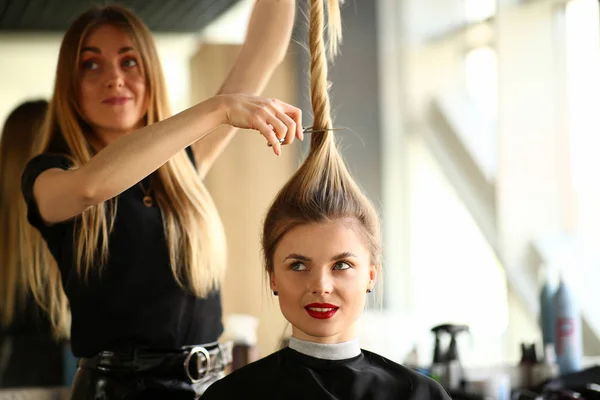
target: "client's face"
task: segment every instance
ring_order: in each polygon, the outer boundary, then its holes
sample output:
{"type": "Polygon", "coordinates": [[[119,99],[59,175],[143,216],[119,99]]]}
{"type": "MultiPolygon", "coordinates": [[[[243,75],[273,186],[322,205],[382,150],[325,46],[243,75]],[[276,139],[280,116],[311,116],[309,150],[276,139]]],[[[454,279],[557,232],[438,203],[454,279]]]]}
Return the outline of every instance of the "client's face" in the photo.
{"type": "Polygon", "coordinates": [[[370,263],[370,255],[360,235],[361,226],[348,220],[324,224],[309,224],[296,227],[283,237],[274,254],[274,271],[271,275],[271,289],[277,291],[280,305],[283,314],[293,327],[293,336],[299,339],[323,343],[341,343],[355,338],[354,324],[364,307],[366,291],[373,288],[376,270],[370,263]]]}

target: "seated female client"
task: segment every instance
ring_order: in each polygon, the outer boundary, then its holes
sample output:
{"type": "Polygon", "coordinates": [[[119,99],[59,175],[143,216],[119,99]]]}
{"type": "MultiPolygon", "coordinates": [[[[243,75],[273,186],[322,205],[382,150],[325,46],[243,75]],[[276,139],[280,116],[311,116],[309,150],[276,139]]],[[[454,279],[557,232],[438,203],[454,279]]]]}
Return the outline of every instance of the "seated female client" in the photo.
{"type": "MultiPolygon", "coordinates": [[[[451,398],[438,383],[377,354],[361,349],[356,338],[355,324],[365,305],[366,296],[372,292],[381,264],[380,223],[374,207],[352,179],[334,142],[327,90],[327,67],[322,35],[324,20],[323,0],[310,0],[311,92],[314,120],[310,151],[302,166],[277,195],[264,222],[262,243],[265,259],[265,266],[273,292],[278,298],[282,313],[292,326],[292,335],[288,347],[236,371],[209,387],[202,400],[223,399],[366,399],[443,400],[451,398]]],[[[337,1],[329,0],[330,43],[335,45],[339,37],[340,15],[337,1]]]]}

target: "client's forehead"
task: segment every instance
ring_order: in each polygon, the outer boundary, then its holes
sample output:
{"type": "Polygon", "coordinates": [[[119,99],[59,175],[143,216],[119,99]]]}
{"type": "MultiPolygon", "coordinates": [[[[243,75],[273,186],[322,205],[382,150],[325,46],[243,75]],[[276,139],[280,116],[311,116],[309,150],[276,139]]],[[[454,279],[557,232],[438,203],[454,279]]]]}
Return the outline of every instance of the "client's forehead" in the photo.
{"type": "Polygon", "coordinates": [[[369,258],[369,253],[361,237],[355,227],[345,221],[338,221],[316,224],[317,223],[303,224],[295,227],[288,232],[282,239],[276,249],[276,258],[286,258],[290,254],[298,255],[316,261],[327,261],[344,254],[358,258],[369,258]]]}

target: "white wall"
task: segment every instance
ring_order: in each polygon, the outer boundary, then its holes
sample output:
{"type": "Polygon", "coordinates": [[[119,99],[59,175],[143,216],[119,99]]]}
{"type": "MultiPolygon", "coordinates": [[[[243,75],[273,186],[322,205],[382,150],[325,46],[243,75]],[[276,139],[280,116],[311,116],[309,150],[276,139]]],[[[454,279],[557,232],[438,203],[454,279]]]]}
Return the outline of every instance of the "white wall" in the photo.
{"type": "Polygon", "coordinates": [[[60,42],[60,35],[5,35],[0,35],[0,121],[4,122],[10,112],[23,101],[34,98],[42,98],[49,99],[53,90],[56,65],[60,42]]]}

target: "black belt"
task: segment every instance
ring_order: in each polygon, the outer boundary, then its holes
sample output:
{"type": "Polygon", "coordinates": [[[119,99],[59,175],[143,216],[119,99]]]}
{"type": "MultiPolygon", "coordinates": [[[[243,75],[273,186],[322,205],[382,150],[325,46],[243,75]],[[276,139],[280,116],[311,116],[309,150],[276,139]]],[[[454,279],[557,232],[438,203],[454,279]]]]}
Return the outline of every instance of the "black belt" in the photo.
{"type": "Polygon", "coordinates": [[[193,346],[187,346],[180,349],[165,351],[160,351],[142,347],[138,347],[128,350],[103,351],[91,358],[81,358],[78,365],[83,368],[87,368],[111,371],[146,373],[156,376],[173,379],[179,379],[194,383],[198,382],[213,373],[218,373],[224,370],[232,361],[232,342],[225,343],[215,343],[193,346]]]}

